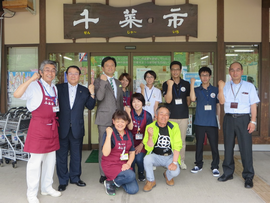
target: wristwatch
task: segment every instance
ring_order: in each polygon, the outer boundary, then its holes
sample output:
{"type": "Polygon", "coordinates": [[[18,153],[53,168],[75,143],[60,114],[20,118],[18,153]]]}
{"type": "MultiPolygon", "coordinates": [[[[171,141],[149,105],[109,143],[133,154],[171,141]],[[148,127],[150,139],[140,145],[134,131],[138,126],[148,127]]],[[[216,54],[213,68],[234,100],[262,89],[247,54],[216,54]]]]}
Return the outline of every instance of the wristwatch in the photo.
{"type": "Polygon", "coordinates": [[[176,165],[177,165],[177,162],[172,162],[176,165]]]}
{"type": "Polygon", "coordinates": [[[254,121],[251,121],[249,122],[255,125],[256,125],[258,124],[254,121]]]}

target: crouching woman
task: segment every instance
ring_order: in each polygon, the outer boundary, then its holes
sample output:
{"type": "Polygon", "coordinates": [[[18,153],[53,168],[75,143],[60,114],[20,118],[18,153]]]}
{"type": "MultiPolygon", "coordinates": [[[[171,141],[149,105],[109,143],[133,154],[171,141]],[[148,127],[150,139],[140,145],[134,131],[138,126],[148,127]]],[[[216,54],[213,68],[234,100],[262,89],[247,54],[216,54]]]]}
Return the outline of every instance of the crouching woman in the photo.
{"type": "Polygon", "coordinates": [[[133,163],[135,155],[135,150],[134,146],[133,135],[125,128],[131,121],[128,115],[125,111],[121,110],[117,110],[112,117],[113,123],[113,127],[107,127],[104,137],[102,150],[103,156],[102,155],[101,165],[107,179],[104,183],[105,187],[105,190],[108,195],[115,195],[115,188],[122,186],[128,194],[135,194],[138,192],[139,188],[136,180],[136,176],[134,172],[131,167],[132,162],[133,163]]]}

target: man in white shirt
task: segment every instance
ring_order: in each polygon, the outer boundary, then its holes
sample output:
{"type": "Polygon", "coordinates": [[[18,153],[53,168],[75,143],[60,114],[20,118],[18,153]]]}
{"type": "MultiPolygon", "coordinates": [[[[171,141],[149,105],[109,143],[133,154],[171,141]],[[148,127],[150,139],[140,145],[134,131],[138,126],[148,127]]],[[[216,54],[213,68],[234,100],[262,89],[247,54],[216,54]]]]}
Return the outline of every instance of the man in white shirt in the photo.
{"type": "Polygon", "coordinates": [[[39,70],[39,73],[35,73],[29,80],[19,86],[14,93],[14,97],[27,100],[27,108],[33,114],[30,123],[24,148],[24,151],[32,154],[27,164],[27,170],[26,174],[27,182],[27,198],[29,203],[39,203],[37,196],[39,185],[39,181],[41,178],[41,195],[49,195],[55,197],[61,196],[61,192],[56,191],[52,187],[55,162],[55,151],[59,149],[59,141],[57,125],[56,114],[59,110],[57,94],[57,90],[52,81],[54,80],[57,70],[57,66],[54,61],[46,60],[41,63],[39,70]]]}

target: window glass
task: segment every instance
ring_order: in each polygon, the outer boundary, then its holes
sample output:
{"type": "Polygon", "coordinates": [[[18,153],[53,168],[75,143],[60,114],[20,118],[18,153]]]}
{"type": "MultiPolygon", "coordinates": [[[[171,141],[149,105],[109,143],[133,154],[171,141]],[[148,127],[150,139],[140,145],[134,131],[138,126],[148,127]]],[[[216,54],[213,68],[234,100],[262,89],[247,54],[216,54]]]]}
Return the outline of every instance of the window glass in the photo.
{"type": "Polygon", "coordinates": [[[29,79],[36,72],[37,72],[39,67],[38,62],[38,48],[36,47],[8,47],[7,50],[7,99],[8,97],[7,102],[8,109],[12,107],[25,106],[26,106],[26,101],[24,100],[18,99],[13,97],[13,94],[16,89],[23,83],[29,79]]]}

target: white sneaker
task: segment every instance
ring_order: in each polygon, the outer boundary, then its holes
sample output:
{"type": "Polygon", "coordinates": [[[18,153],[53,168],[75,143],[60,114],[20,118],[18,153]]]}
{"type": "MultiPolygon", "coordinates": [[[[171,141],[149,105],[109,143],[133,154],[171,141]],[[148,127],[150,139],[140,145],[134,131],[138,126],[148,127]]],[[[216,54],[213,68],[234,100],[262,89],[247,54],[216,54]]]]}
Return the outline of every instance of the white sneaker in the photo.
{"type": "Polygon", "coordinates": [[[42,195],[49,195],[53,197],[57,197],[61,196],[61,192],[57,191],[53,189],[48,192],[41,192],[42,195]]]}
{"type": "Polygon", "coordinates": [[[191,173],[199,173],[197,172],[202,171],[202,168],[200,168],[197,166],[195,166],[191,171],[191,173]]]}
{"type": "Polygon", "coordinates": [[[31,197],[27,197],[28,203],[39,203],[39,201],[37,197],[35,196],[31,197]]]}
{"type": "Polygon", "coordinates": [[[187,168],[186,163],[185,165],[184,161],[181,161],[181,163],[180,167],[182,170],[186,170],[187,168]]]}
{"type": "Polygon", "coordinates": [[[213,171],[213,176],[217,177],[220,176],[220,173],[218,169],[213,169],[212,173],[213,171]]]}

